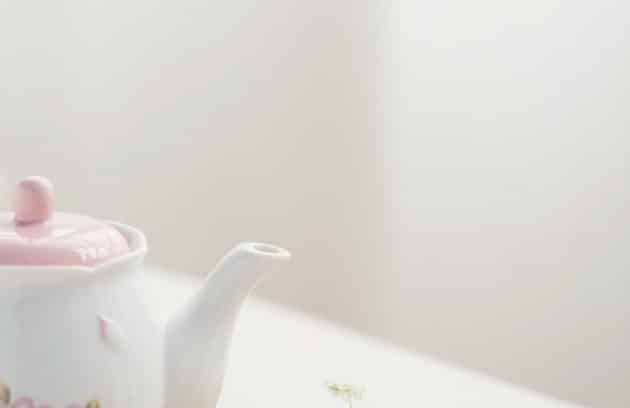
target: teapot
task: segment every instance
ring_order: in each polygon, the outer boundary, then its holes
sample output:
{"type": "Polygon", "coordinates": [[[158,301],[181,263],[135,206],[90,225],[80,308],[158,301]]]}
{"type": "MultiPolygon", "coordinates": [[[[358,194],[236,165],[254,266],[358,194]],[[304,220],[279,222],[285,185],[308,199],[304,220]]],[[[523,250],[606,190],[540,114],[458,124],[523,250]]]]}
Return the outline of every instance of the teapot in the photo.
{"type": "Polygon", "coordinates": [[[146,238],[140,230],[121,223],[100,220],[87,216],[55,211],[52,184],[44,177],[29,177],[17,184],[12,212],[0,212],[0,408],[152,408],[215,407],[219,398],[234,324],[244,300],[263,275],[291,259],[288,250],[269,244],[248,242],[239,244],[223,257],[191,299],[186,299],[163,327],[153,321],[148,307],[142,299],[142,265],[147,249],[146,238]]]}

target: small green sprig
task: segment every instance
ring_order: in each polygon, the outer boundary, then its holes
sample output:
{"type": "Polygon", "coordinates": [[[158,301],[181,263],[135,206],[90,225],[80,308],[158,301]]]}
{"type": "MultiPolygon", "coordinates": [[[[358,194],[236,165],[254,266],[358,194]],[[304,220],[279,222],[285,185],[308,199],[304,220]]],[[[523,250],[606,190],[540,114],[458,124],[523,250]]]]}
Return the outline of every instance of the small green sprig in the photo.
{"type": "Polygon", "coordinates": [[[332,383],[328,383],[327,387],[333,396],[338,397],[343,399],[347,405],[348,408],[352,408],[354,401],[362,399],[363,394],[361,390],[356,387],[349,384],[332,383]]]}

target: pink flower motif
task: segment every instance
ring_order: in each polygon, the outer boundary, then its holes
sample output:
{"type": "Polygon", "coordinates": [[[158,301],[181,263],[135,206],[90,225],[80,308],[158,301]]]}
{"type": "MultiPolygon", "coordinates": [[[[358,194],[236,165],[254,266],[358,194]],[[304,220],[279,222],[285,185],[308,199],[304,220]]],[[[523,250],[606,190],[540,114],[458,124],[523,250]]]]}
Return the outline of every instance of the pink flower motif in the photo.
{"type": "MultiPolygon", "coordinates": [[[[51,405],[47,404],[36,404],[32,398],[26,397],[22,397],[15,400],[10,404],[5,403],[4,401],[0,401],[0,408],[55,408],[51,405]]],[[[69,405],[65,406],[65,408],[85,408],[84,404],[73,403],[69,405]]],[[[90,407],[94,406],[99,407],[98,401],[92,401],[87,405],[90,407]],[[91,404],[96,403],[96,406],[91,404]]]]}
{"type": "Polygon", "coordinates": [[[35,404],[33,400],[27,397],[23,397],[16,400],[11,404],[11,408],[35,408],[35,404]]]}

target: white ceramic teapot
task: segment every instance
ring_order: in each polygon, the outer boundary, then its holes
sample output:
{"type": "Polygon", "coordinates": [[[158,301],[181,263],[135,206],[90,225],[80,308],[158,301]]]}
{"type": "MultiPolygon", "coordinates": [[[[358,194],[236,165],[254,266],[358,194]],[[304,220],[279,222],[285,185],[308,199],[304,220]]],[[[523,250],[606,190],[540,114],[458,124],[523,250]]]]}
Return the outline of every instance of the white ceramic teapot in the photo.
{"type": "Polygon", "coordinates": [[[52,185],[45,178],[31,177],[18,184],[13,212],[0,213],[0,408],[176,408],[193,407],[214,408],[218,400],[233,326],[242,302],[264,273],[291,258],[286,250],[268,244],[241,243],[224,257],[192,299],[188,299],[163,328],[154,323],[142,299],[142,264],[147,248],[144,235],[132,227],[117,223],[100,221],[90,217],[52,211],[52,185]]]}

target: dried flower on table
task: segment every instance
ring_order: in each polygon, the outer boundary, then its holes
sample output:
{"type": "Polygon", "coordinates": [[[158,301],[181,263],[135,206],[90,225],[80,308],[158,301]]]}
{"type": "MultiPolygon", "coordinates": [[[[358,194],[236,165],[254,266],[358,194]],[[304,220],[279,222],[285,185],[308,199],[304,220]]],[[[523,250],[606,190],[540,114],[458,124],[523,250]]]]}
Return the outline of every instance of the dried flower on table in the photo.
{"type": "Polygon", "coordinates": [[[332,395],[342,398],[347,404],[348,408],[352,408],[353,404],[353,401],[362,399],[362,393],[358,387],[347,384],[332,383],[328,383],[327,386],[332,395]]]}

